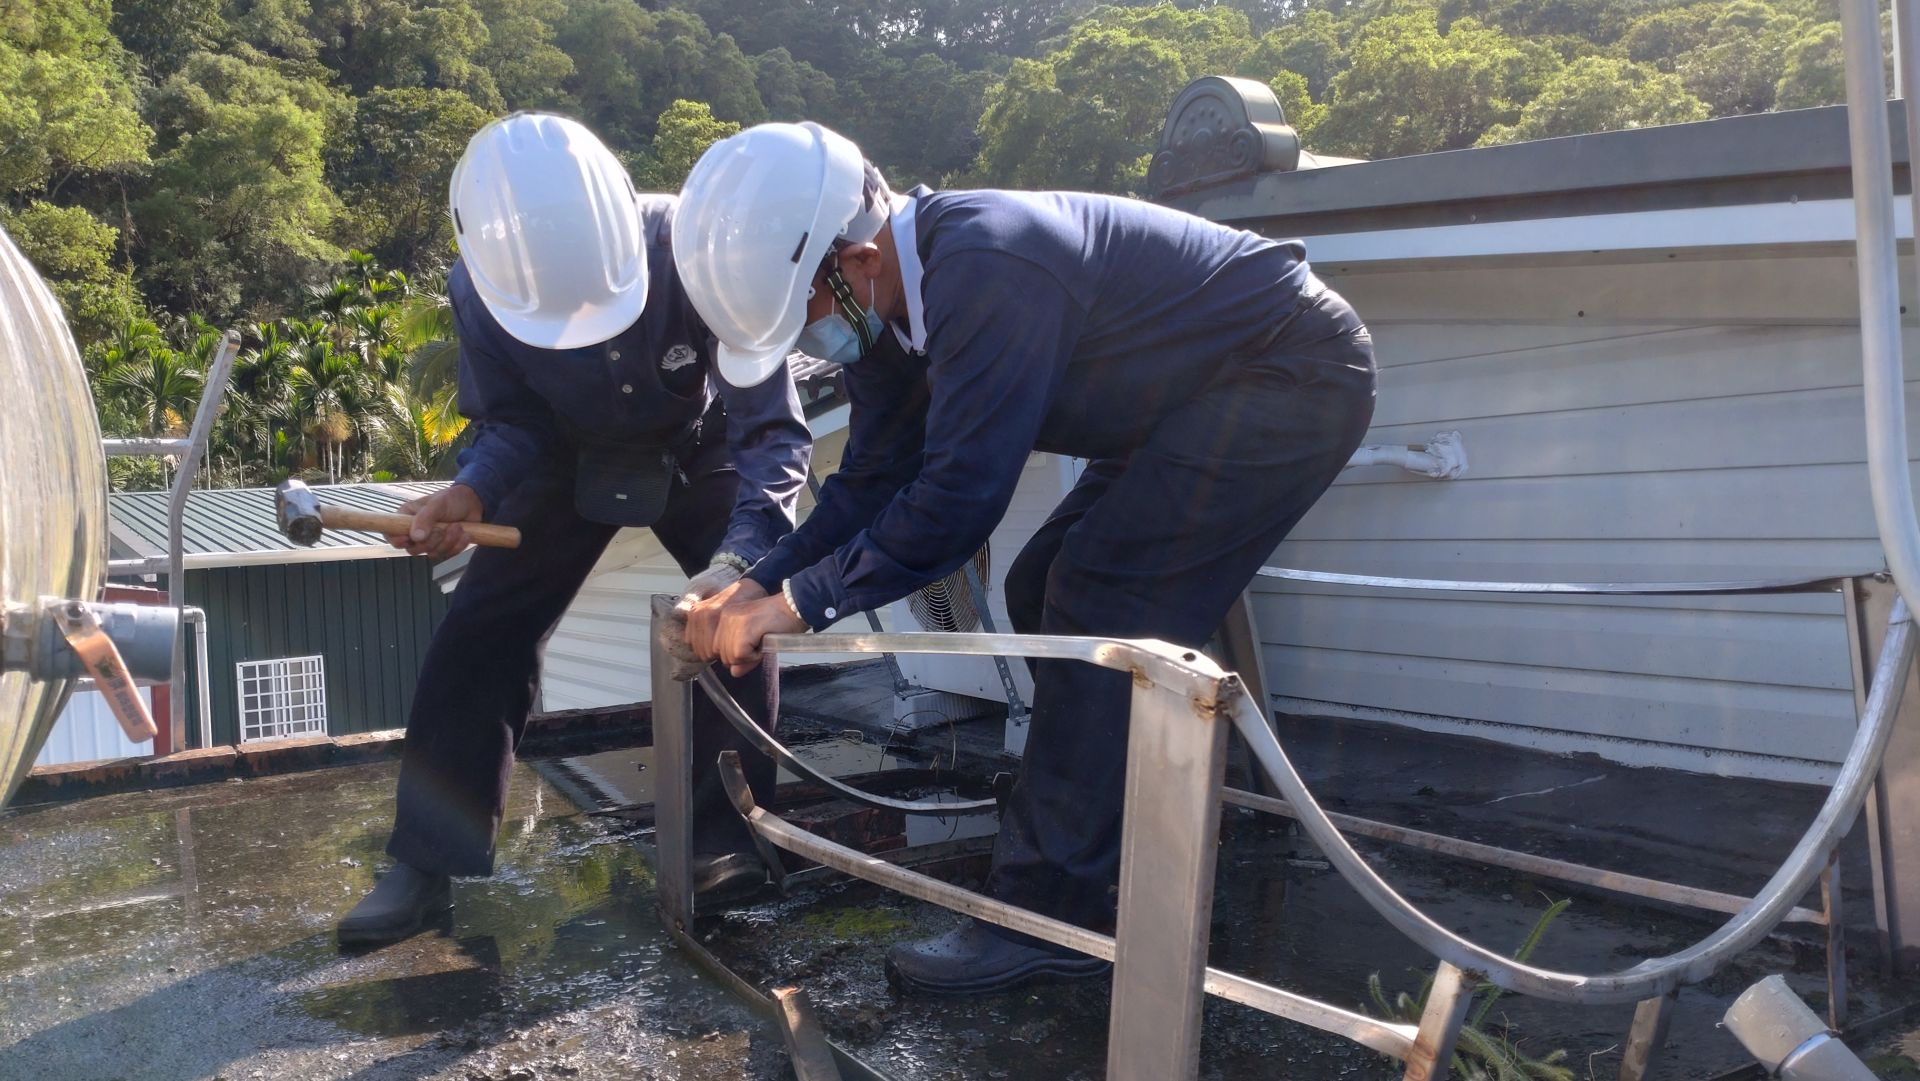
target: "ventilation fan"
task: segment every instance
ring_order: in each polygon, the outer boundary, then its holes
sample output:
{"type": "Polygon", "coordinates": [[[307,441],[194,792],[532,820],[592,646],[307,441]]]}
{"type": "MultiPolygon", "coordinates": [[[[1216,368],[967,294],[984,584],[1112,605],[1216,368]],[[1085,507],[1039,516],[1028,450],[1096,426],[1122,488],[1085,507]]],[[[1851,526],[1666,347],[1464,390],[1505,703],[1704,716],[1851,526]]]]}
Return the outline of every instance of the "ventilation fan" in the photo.
{"type": "Polygon", "coordinates": [[[967,565],[972,566],[984,593],[990,582],[990,546],[984,546],[965,564],[937,582],[924,586],[907,599],[908,611],[923,630],[937,632],[971,632],[981,628],[981,620],[966,575],[967,565]]]}

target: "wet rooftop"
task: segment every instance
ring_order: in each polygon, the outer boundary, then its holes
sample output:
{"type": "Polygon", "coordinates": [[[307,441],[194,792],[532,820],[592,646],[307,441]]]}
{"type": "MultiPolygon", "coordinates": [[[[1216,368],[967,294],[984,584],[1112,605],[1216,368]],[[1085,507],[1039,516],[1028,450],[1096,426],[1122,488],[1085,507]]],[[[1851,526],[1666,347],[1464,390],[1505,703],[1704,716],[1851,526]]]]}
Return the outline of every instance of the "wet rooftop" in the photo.
{"type": "Polygon", "coordinates": [[[287,1078],[530,1081],[539,1078],[753,1079],[788,1077],[778,1035],[668,947],[654,915],[651,872],[619,822],[587,817],[528,766],[517,768],[495,878],[456,884],[456,913],[438,928],[399,945],[354,955],[339,951],[331,925],[374,881],[390,819],[396,765],[384,763],[153,793],[128,794],[15,810],[0,819],[0,1078],[69,1081],[287,1078]]]}
{"type": "MultiPolygon", "coordinates": [[[[777,1033],[667,942],[656,922],[645,811],[622,818],[582,810],[646,801],[649,753],[632,749],[518,766],[495,878],[456,884],[456,913],[429,933],[384,949],[348,955],[334,946],[330,927],[382,870],[396,765],[382,763],[14,809],[0,819],[0,1079],[76,1079],[423,1078],[488,1081],[576,1078],[789,1078],[777,1033]]],[[[1823,791],[1644,770],[1369,726],[1292,719],[1281,732],[1302,771],[1332,808],[1453,835],[1733,892],[1755,890],[1813,812],[1823,791]]],[[[1044,1077],[1064,1081],[1102,1076],[1109,988],[1106,980],[969,999],[902,997],[887,986],[881,962],[891,941],[945,931],[958,917],[847,881],[822,880],[701,922],[702,942],[756,987],[804,986],[829,1034],[884,1074],[913,1081],[1044,1077]]],[[[1373,1014],[1418,991],[1431,964],[1364,906],[1307,843],[1275,820],[1230,809],[1222,846],[1212,963],[1373,1014]]],[[[1517,947],[1554,899],[1572,905],[1545,929],[1535,963],[1583,971],[1609,971],[1698,941],[1718,920],[1365,842],[1386,877],[1444,924],[1493,947],[1517,947]]],[[[784,725],[814,761],[842,774],[933,763],[990,769],[992,733],[955,728],[901,738],[847,720],[873,691],[855,678],[792,688],[784,725]]],[[[1713,979],[1682,994],[1658,1078],[1735,1077],[1748,1058],[1716,1022],[1732,997],[1763,975],[1782,971],[1815,1009],[1824,1007],[1823,956],[1811,927],[1771,937],[1713,979]]],[[[1202,1077],[1397,1078],[1388,1061],[1314,1031],[1216,1001],[1207,1007],[1202,1077]]],[[[1482,1026],[1584,1078],[1615,1077],[1632,1007],[1577,1009],[1505,996],[1491,1007],[1482,1026]]],[[[1857,834],[1846,848],[1854,1019],[1889,1018],[1866,1043],[1883,1077],[1913,1077],[1915,986],[1883,983],[1875,974],[1863,844],[1857,834]]],[[[914,843],[978,834],[990,823],[938,819],[915,826],[914,843]]],[[[947,876],[975,885],[985,861],[963,854],[944,865],[947,876]]],[[[885,822],[866,821],[866,839],[891,844],[885,822]]]]}

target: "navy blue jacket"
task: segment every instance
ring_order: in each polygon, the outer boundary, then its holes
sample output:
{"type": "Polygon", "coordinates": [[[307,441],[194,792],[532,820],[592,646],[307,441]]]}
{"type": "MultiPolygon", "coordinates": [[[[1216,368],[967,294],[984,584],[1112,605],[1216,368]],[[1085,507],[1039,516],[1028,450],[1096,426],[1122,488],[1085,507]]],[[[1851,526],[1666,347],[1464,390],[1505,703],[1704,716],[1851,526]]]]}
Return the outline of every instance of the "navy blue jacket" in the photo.
{"type": "Polygon", "coordinates": [[[648,246],[649,290],[645,310],[633,325],[605,343],[573,350],[545,350],[524,344],[501,328],[475,292],[463,261],[449,275],[449,296],[460,339],[459,410],[476,425],[475,442],[460,454],[457,482],[472,487],[490,513],[519,482],[539,471],[573,467],[575,432],[600,439],[669,444],[704,414],[718,393],[726,410],[729,448],[742,483],[721,549],[752,563],[792,528],[799,491],[805,486],[812,441],[791,379],[773,377],[752,388],[733,388],[713,372],[710,334],[689,303],[673,265],[669,228],[676,196],[642,196],[642,219],[648,246]]]}
{"type": "Polygon", "coordinates": [[[953,571],[984,543],[1007,508],[1031,449],[1096,459],[1124,455],[1142,444],[1163,418],[1198,392],[1241,351],[1269,335],[1315,285],[1299,241],[1278,242],[1153,204],[1101,195],[986,191],[931,192],[921,187],[896,208],[894,227],[909,308],[904,345],[892,336],[845,372],[851,411],[847,450],[841,469],[826,482],[816,511],[748,575],[771,592],[789,581],[799,614],[816,630],[854,612],[884,605],[953,571]]]}

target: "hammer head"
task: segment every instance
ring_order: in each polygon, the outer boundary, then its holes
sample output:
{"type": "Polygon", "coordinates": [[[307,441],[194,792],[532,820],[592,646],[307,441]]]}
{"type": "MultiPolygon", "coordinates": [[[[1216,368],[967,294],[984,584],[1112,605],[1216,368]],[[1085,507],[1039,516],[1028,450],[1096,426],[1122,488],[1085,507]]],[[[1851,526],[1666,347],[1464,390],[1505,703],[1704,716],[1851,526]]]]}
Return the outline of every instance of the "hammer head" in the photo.
{"type": "Polygon", "coordinates": [[[309,546],[317,542],[321,536],[322,526],[318,499],[305,483],[289,477],[275,489],[276,514],[279,528],[293,543],[309,546]]]}

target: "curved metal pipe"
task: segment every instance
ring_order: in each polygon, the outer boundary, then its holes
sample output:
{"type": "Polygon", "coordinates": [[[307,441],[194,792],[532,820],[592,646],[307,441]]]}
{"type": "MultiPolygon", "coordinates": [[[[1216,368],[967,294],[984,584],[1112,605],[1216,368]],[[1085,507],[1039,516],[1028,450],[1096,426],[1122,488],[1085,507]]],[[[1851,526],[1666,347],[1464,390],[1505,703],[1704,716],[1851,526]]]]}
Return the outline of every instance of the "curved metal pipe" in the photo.
{"type": "Polygon", "coordinates": [[[1287,568],[1263,567],[1257,572],[1260,577],[1333,585],[1425,591],[1492,593],[1527,595],[1676,596],[1837,592],[1850,577],[1867,577],[1871,572],[1850,576],[1685,583],[1567,583],[1421,579],[1315,571],[1287,568]]]}
{"type": "Polygon", "coordinates": [[[759,725],[739,704],[709,665],[696,676],[697,683],[729,723],[760,751],[772,757],[791,772],[828,788],[843,798],[865,805],[892,810],[907,814],[946,817],[992,812],[997,809],[997,801],[990,799],[944,803],[898,800],[873,794],[845,784],[807,763],[759,725]]]}
{"type": "Polygon", "coordinates": [[[1881,35],[1877,0],[1841,0],[1841,12],[1855,219],[1856,269],[1859,287],[1867,452],[1871,496],[1881,543],[1898,590],[1911,609],[1920,610],[1920,539],[1908,467],[1904,380],[1899,303],[1899,286],[1892,186],[1892,167],[1881,35]]]}
{"type": "Polygon", "coordinates": [[[1584,1004],[1635,1003],[1700,980],[1768,933],[1804,895],[1858,814],[1892,730],[1892,720],[1914,653],[1914,629],[1904,601],[1897,601],[1875,670],[1875,679],[1853,743],[1824,805],[1794,849],[1762,890],[1719,929],[1692,947],[1611,974],[1585,975],[1535,968],[1470,942],[1439,925],[1398,894],[1353,848],[1318,803],[1278,742],[1263,713],[1234,679],[1233,721],[1264,770],[1297,813],[1299,821],[1334,866],[1372,908],[1429,953],[1508,990],[1550,1000],[1584,1004]]]}
{"type": "Polygon", "coordinates": [[[1566,973],[1525,965],[1459,937],[1428,918],[1380,878],[1340,833],[1290,762],[1258,706],[1235,677],[1227,677],[1207,657],[1161,643],[996,634],[848,634],[768,636],[765,651],[878,652],[940,652],[1081,659],[1218,694],[1224,681],[1233,720],[1255,756],[1331,863],[1385,919],[1434,956],[1507,989],[1547,1000],[1589,1004],[1638,1002],[1705,978],[1732,956],[1750,947],[1779,923],[1811,885],[1856,816],[1878,769],[1915,651],[1915,629],[1904,599],[1895,603],[1859,727],[1826,801],[1804,835],[1763,889],[1720,928],[1692,947],[1618,972],[1596,975],[1566,973]]]}

